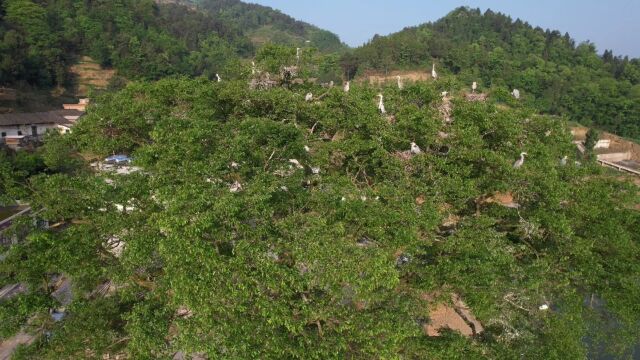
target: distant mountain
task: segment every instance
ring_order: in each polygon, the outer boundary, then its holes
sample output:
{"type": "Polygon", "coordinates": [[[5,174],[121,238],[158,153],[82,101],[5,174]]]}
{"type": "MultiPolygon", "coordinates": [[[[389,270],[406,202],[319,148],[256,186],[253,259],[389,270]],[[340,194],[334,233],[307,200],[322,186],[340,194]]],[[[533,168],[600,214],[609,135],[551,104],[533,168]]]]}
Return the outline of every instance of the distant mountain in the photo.
{"type": "Polygon", "coordinates": [[[338,52],[348,48],[337,35],[329,31],[321,29],[316,26],[303,22],[270,7],[261,5],[248,3],[238,0],[155,0],[159,4],[176,4],[186,6],[193,9],[201,9],[218,20],[234,26],[245,35],[249,37],[254,45],[258,47],[267,43],[272,43],[295,46],[313,46],[324,52],[338,52]]]}
{"type": "Polygon", "coordinates": [[[188,2],[196,4],[201,8],[206,10],[211,14],[227,22],[236,24],[252,41],[256,45],[261,45],[268,42],[290,45],[301,46],[308,44],[324,52],[332,52],[346,49],[346,47],[335,34],[304,22],[295,19],[277,10],[261,5],[247,3],[237,0],[182,0],[188,2]]]}
{"type": "Polygon", "coordinates": [[[408,28],[388,36],[375,36],[370,42],[355,50],[355,56],[351,60],[360,73],[370,70],[381,72],[402,69],[430,69],[434,62],[442,75],[451,74],[466,87],[476,80],[481,87],[510,90],[516,88],[522,91],[526,101],[545,112],[568,116],[572,119],[586,125],[594,125],[621,135],[640,139],[640,60],[614,56],[611,51],[605,51],[603,56],[598,55],[593,44],[587,42],[578,44],[567,34],[531,26],[527,23],[490,10],[483,13],[478,9],[460,7],[436,22],[408,28]]]}

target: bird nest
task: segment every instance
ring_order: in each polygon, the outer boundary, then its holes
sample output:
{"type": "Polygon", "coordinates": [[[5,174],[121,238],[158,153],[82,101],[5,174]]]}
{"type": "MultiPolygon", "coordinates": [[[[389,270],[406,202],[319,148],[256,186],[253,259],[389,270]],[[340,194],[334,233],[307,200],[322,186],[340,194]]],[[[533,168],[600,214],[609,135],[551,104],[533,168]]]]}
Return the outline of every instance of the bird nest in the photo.
{"type": "Polygon", "coordinates": [[[280,74],[282,79],[285,80],[291,80],[297,77],[299,73],[299,70],[297,66],[290,66],[288,67],[283,67],[281,70],[280,74]]]}
{"type": "Polygon", "coordinates": [[[269,74],[265,73],[264,75],[260,75],[260,77],[254,78],[250,81],[249,86],[251,90],[268,90],[279,86],[279,81],[271,79],[269,74]]]}
{"type": "Polygon", "coordinates": [[[414,154],[409,150],[405,151],[397,151],[392,155],[402,161],[408,161],[412,159],[415,154],[414,154]]]}
{"type": "Polygon", "coordinates": [[[438,106],[438,110],[445,124],[446,123],[451,123],[451,119],[452,109],[450,98],[446,97],[443,97],[443,99],[442,103],[438,106]]]}
{"type": "Polygon", "coordinates": [[[481,93],[468,93],[464,95],[466,100],[472,102],[485,102],[488,96],[487,94],[481,93]]]}

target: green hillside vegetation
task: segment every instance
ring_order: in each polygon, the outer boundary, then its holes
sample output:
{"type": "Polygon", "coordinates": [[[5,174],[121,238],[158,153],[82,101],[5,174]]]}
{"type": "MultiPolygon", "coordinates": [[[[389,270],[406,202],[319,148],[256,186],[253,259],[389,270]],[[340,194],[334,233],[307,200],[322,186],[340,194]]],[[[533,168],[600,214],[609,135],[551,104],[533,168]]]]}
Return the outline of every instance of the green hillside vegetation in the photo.
{"type": "Polygon", "coordinates": [[[114,84],[122,84],[122,77],[129,79],[155,80],[172,75],[205,76],[213,79],[217,72],[227,79],[239,76],[239,61],[254,56],[255,48],[249,37],[260,37],[262,43],[280,43],[317,48],[321,50],[338,50],[344,47],[335,35],[298,21],[269,8],[233,2],[202,2],[203,9],[170,2],[158,4],[151,0],[88,1],[74,0],[53,0],[44,2],[29,0],[6,0],[0,7],[0,84],[37,89],[71,85],[74,80],[68,68],[88,55],[104,67],[117,69],[119,77],[114,78],[114,84]]]}
{"type": "MultiPolygon", "coordinates": [[[[6,84],[24,83],[37,87],[64,85],[69,82],[68,67],[78,61],[82,55],[88,55],[105,67],[115,67],[120,75],[132,79],[157,79],[174,74],[202,75],[203,58],[215,57],[212,51],[225,53],[224,63],[231,62],[238,56],[251,54],[254,50],[249,40],[233,27],[206,14],[175,4],[156,5],[152,0],[125,0],[102,2],[89,2],[73,0],[57,0],[38,4],[30,0],[9,0],[4,2],[0,22],[0,36],[3,40],[2,60],[0,64],[0,81],[6,84]]],[[[219,72],[225,64],[215,64],[219,72]]]]}
{"type": "Polygon", "coordinates": [[[598,56],[594,45],[590,43],[577,44],[568,34],[536,28],[520,20],[513,21],[510,17],[489,10],[483,14],[479,9],[458,8],[440,20],[404,30],[388,36],[376,36],[367,44],[355,50],[355,56],[344,60],[352,67],[358,67],[361,74],[367,70],[386,71],[396,69],[430,69],[434,62],[439,72],[453,74],[468,87],[474,81],[478,81],[481,88],[519,89],[527,100],[542,112],[563,115],[586,126],[594,126],[629,138],[640,139],[640,59],[631,59],[614,56],[611,51],[605,51],[603,56],[598,56]]]}
{"type": "Polygon", "coordinates": [[[250,4],[237,0],[190,0],[201,8],[235,24],[247,34],[258,46],[270,42],[277,44],[303,47],[309,44],[323,52],[337,52],[346,50],[346,45],[342,44],[338,36],[330,32],[295,19],[277,10],[268,7],[255,4],[250,4]]]}
{"type": "MultiPolygon", "coordinates": [[[[133,82],[121,91],[98,97],[71,135],[51,137],[40,151],[46,168],[10,182],[13,193],[20,193],[51,223],[65,224],[50,230],[34,230],[24,243],[12,246],[0,268],[3,283],[26,281],[34,293],[47,293],[42,281],[52,274],[64,274],[74,281],[74,299],[63,322],[37,321],[31,327],[51,334],[17,353],[16,359],[72,359],[124,353],[135,359],[171,359],[177,351],[220,359],[369,359],[373,358],[510,359],[584,358],[605,346],[618,356],[630,355],[630,345],[639,337],[640,305],[640,213],[631,207],[639,201],[637,187],[603,174],[597,164],[577,157],[564,121],[535,114],[515,101],[508,107],[453,98],[453,123],[444,125],[438,110],[446,82],[433,82],[378,89],[354,85],[349,93],[308,84],[250,92],[245,81],[212,82],[202,79],[170,78],[153,83],[133,82]],[[485,327],[484,332],[470,339],[448,330],[439,338],[427,338],[422,330],[430,315],[425,294],[459,293],[485,327]],[[142,171],[128,175],[96,173],[73,152],[99,158],[117,152],[130,153],[142,171]],[[480,200],[496,193],[512,193],[518,208],[480,200]],[[87,294],[110,279],[117,290],[106,296],[87,294]],[[384,93],[386,109],[394,118],[381,115],[375,106],[378,91],[384,93]],[[113,237],[125,243],[121,257],[113,254],[113,237]],[[521,169],[511,166],[523,150],[529,154],[521,169]],[[422,149],[420,154],[407,153],[413,141],[422,149]],[[305,101],[306,92],[315,93],[316,101],[305,101]],[[560,166],[560,158],[570,156],[567,166],[560,166]],[[584,300],[596,298],[599,308],[584,300]]],[[[37,298],[28,309],[42,309],[42,300],[37,298]]],[[[4,180],[13,173],[0,167],[4,180]]]]}

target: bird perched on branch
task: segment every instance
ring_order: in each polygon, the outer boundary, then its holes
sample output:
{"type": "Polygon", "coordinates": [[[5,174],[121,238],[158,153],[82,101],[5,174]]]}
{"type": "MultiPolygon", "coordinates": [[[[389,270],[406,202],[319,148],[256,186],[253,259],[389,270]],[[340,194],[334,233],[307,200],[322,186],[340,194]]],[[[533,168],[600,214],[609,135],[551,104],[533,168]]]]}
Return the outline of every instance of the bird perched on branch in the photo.
{"type": "Polygon", "coordinates": [[[519,159],[513,164],[513,168],[517,169],[523,166],[525,160],[525,156],[528,155],[526,152],[522,152],[520,155],[520,159],[519,159]]]}
{"type": "Polygon", "coordinates": [[[240,182],[236,181],[233,184],[229,185],[229,191],[232,193],[236,193],[241,191],[242,189],[242,185],[240,182]]]}
{"type": "Polygon", "coordinates": [[[569,157],[565,155],[560,161],[560,165],[562,166],[566,166],[567,164],[568,158],[569,157]]]}
{"type": "Polygon", "coordinates": [[[378,108],[381,114],[385,115],[386,114],[386,110],[383,101],[384,98],[382,94],[378,94],[379,99],[378,108]]]}
{"type": "Polygon", "coordinates": [[[410,150],[412,154],[417,154],[415,155],[422,153],[422,151],[418,145],[414,142],[411,142],[411,148],[410,150]]]}
{"type": "Polygon", "coordinates": [[[217,81],[217,82],[221,82],[222,81],[221,78],[218,73],[215,74],[217,81]]]}

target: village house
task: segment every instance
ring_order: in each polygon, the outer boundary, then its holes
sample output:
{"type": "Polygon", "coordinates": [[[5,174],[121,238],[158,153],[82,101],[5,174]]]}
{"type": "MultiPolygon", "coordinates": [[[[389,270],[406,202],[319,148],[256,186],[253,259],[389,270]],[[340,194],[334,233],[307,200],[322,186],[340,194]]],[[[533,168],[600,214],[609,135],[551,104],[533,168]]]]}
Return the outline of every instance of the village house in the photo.
{"type": "Polygon", "coordinates": [[[0,114],[0,134],[3,138],[7,137],[24,136],[39,136],[44,134],[47,130],[55,129],[63,133],[68,132],[72,126],[72,122],[68,120],[63,116],[55,112],[49,112],[27,113],[20,113],[0,114]]]}
{"type": "Polygon", "coordinates": [[[61,133],[69,133],[77,120],[83,115],[89,100],[87,99],[81,99],[79,104],[63,104],[64,109],[45,112],[27,113],[16,113],[0,114],[0,144],[4,144],[12,148],[17,148],[27,140],[38,140],[48,131],[57,131],[61,133]]]}

